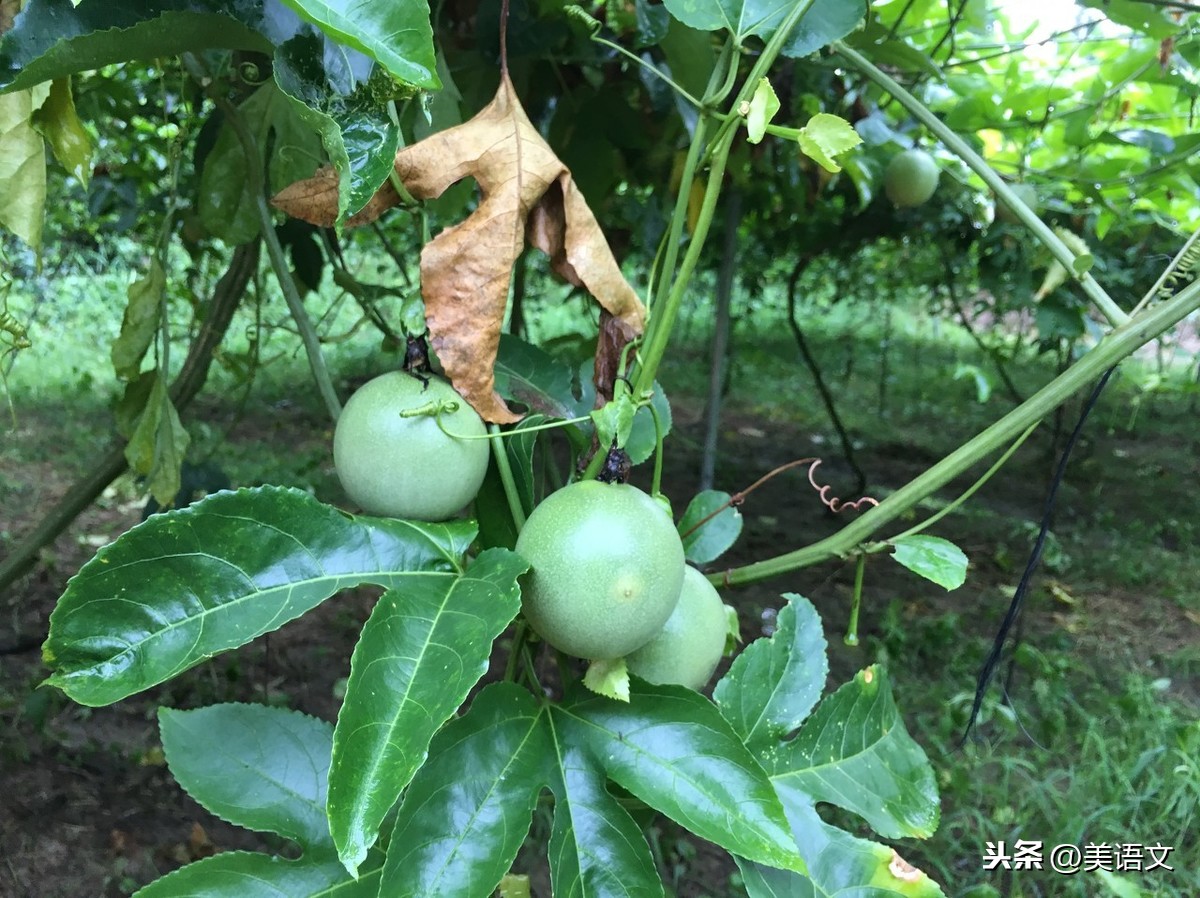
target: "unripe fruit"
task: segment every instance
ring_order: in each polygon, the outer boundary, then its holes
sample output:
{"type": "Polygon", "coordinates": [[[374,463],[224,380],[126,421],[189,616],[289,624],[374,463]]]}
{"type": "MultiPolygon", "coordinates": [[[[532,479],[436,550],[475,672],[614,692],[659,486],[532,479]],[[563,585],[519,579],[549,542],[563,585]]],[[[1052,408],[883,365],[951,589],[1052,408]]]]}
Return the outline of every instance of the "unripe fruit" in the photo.
{"type": "MultiPolygon", "coordinates": [[[[1016,194],[1018,198],[1036,214],[1039,207],[1039,199],[1036,189],[1033,185],[1026,183],[1018,183],[1009,186],[1011,190],[1016,194]]],[[[1015,211],[997,197],[995,208],[996,218],[1008,224],[1018,224],[1020,220],[1015,211]]]]}
{"type": "Polygon", "coordinates": [[[458,440],[457,436],[482,436],[487,432],[481,418],[447,382],[435,377],[427,381],[398,370],[374,378],[353,394],[340,415],[334,435],[334,461],[337,474],[348,496],[370,514],[426,521],[444,521],[476,497],[486,473],[490,453],[487,440],[458,440]],[[443,405],[441,415],[401,413],[433,408],[443,405]]]}
{"type": "Polygon", "coordinates": [[[674,683],[696,690],[702,689],[711,678],[724,652],[729,625],[725,607],[716,590],[697,569],[687,566],[679,602],[660,632],[648,643],[626,657],[628,671],[652,683],[661,684],[674,683]]]}
{"type": "Polygon", "coordinates": [[[918,206],[929,200],[935,191],[938,183],[939,171],[937,164],[929,154],[921,150],[911,149],[896,155],[888,165],[885,175],[885,193],[896,207],[911,207],[918,206]]]}
{"type": "Polygon", "coordinates": [[[685,569],[683,546],[670,516],[647,494],[629,485],[585,481],[571,484],[548,496],[530,515],[519,536],[514,550],[532,565],[522,583],[522,605],[527,622],[549,644],[570,655],[594,661],[623,657],[648,642],[664,625],[678,602],[685,569]]]}

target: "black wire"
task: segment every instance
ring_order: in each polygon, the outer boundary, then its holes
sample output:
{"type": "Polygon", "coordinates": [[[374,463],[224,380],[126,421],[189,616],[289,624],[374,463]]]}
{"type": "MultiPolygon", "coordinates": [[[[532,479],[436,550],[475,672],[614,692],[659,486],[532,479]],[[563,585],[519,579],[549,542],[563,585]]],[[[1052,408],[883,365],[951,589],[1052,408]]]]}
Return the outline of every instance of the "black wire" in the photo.
{"type": "Polygon", "coordinates": [[[1087,420],[1109,379],[1116,369],[1116,365],[1105,372],[1094,387],[1063,450],[1047,495],[1038,534],[1021,579],[1015,591],[1007,612],[994,639],[992,647],[979,673],[970,717],[957,747],[961,749],[965,744],[978,718],[987,689],[1002,658],[1012,628],[1019,618],[1025,598],[1034,574],[1038,568],[1049,530],[1058,490],[1062,483],[1070,456],[1087,420]]]}

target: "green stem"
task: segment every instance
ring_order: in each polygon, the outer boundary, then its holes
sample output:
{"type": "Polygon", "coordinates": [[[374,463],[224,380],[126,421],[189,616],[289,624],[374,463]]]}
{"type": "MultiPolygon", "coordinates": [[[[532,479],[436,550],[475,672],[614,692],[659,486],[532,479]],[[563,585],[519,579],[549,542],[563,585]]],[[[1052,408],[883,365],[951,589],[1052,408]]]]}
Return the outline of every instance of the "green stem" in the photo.
{"type": "Polygon", "coordinates": [[[505,446],[501,438],[498,425],[489,423],[488,428],[491,439],[491,447],[493,455],[511,513],[518,532],[523,528],[526,518],[524,510],[515,481],[505,446]]]}
{"type": "Polygon", "coordinates": [[[1187,286],[1171,299],[1155,305],[1106,336],[1078,362],[1019,406],[837,533],[806,547],[710,577],[715,584],[735,585],[755,582],[850,554],[866,539],[964,471],[995,452],[1052,411],[1072,395],[1083,389],[1108,369],[1200,307],[1200,280],[1187,286]]]}
{"type": "Polygon", "coordinates": [[[652,481],[651,495],[656,496],[660,495],[663,464],[663,429],[659,413],[652,402],[647,404],[654,424],[656,437],[655,460],[652,481]]]}
{"type": "Polygon", "coordinates": [[[1039,421],[1029,426],[993,465],[967,490],[950,504],[924,521],[890,538],[888,543],[895,543],[905,538],[924,531],[952,512],[973,496],[1007,461],[1020,447],[1039,425],[1039,421]]]}
{"type": "Polygon", "coordinates": [[[699,109],[702,105],[700,101],[693,97],[690,93],[655,66],[648,63],[618,44],[593,34],[590,39],[595,42],[618,52],[662,81],[688,102],[699,109]]]}
{"type": "Polygon", "coordinates": [[[844,642],[848,646],[857,646],[859,641],[857,632],[865,572],[866,554],[864,553],[857,556],[852,600],[848,624],[844,642]]]}
{"type": "MultiPolygon", "coordinates": [[[[852,48],[840,41],[834,43],[834,49],[870,80],[895,97],[913,117],[920,121],[971,168],[1002,201],[1006,203],[1068,272],[1075,272],[1075,255],[1057,235],[1035,214],[1024,205],[982,157],[901,85],[852,48]]],[[[1129,322],[1129,317],[1112,299],[1088,272],[1076,276],[1085,292],[1114,327],[1129,322]]]]}
{"type": "MultiPolygon", "coordinates": [[[[257,143],[238,108],[222,95],[211,93],[212,99],[221,110],[241,144],[246,160],[247,189],[254,198],[260,229],[272,268],[301,337],[312,374],[332,420],[336,422],[341,412],[341,406],[326,365],[318,336],[292,278],[285,254],[275,231],[266,197],[263,160],[257,143]]],[[[183,60],[190,73],[201,85],[207,87],[212,80],[191,54],[185,54],[183,60]]]]}

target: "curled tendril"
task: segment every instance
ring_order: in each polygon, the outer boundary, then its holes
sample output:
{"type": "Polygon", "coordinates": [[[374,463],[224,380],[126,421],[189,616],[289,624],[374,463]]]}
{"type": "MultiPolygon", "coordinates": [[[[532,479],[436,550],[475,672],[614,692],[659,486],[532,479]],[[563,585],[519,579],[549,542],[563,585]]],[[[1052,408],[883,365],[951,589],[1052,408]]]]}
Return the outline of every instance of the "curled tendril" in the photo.
{"type": "Polygon", "coordinates": [[[838,498],[828,496],[832,486],[828,485],[821,486],[815,480],[815,470],[821,463],[821,459],[815,459],[809,467],[808,478],[811,486],[818,492],[820,500],[831,512],[836,513],[847,509],[858,510],[865,505],[878,506],[879,501],[869,496],[864,496],[854,501],[844,502],[838,498]]]}

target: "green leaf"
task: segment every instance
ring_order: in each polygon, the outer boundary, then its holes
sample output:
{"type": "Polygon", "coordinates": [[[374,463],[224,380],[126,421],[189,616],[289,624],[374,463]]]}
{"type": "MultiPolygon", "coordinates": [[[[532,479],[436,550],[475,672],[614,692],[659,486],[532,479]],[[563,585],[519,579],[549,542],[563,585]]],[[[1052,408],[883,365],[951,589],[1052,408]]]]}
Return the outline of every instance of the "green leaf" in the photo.
{"type": "Polygon", "coordinates": [[[181,469],[190,439],[180,419],[161,376],[156,373],[144,408],[137,421],[125,450],[125,456],[132,471],[144,477],[151,494],[162,507],[170,507],[181,487],[181,469]]]}
{"type": "Polygon", "coordinates": [[[529,829],[532,812],[546,777],[545,766],[554,751],[541,707],[531,694],[509,682],[487,686],[475,699],[470,710],[440,731],[430,746],[429,758],[407,788],[390,841],[379,893],[392,898],[426,898],[445,895],[457,898],[488,898],[511,865],[529,829]]]}
{"type": "Polygon", "coordinates": [[[764,77],[759,81],[750,103],[750,107],[747,117],[748,143],[755,144],[760,142],[765,134],[767,125],[773,120],[780,108],[780,102],[768,79],[764,77]]]}
{"type": "Polygon", "coordinates": [[[808,868],[807,875],[770,868],[735,857],[742,873],[745,887],[750,898],[829,898],[851,896],[858,898],[944,898],[943,892],[927,875],[907,864],[894,848],[855,837],[822,821],[811,803],[798,796],[785,796],[784,803],[788,819],[797,844],[803,846],[808,868]]]}
{"type": "Polygon", "coordinates": [[[188,711],[159,708],[159,724],[164,753],[173,777],[198,803],[223,820],[257,832],[271,832],[299,843],[305,852],[332,847],[325,807],[333,728],[326,722],[286,709],[246,704],[220,704],[188,711]]]}
{"type": "Polygon", "coordinates": [[[706,564],[714,560],[730,548],[740,535],[743,525],[743,518],[738,508],[730,504],[731,495],[722,491],[706,490],[693,497],[677,526],[683,542],[687,561],[697,565],[706,564]]]}
{"type": "Polygon", "coordinates": [[[532,410],[540,412],[552,418],[570,419],[577,416],[576,401],[572,388],[572,371],[545,351],[514,336],[505,334],[501,335],[495,368],[495,389],[504,399],[520,403],[532,410]]]}
{"type": "MultiPolygon", "coordinates": [[[[649,407],[643,406],[637,409],[624,447],[632,463],[636,465],[644,462],[652,456],[657,445],[654,421],[649,407]]],[[[664,439],[671,431],[673,419],[670,404],[660,384],[655,381],[650,403],[658,413],[664,439]]]]}
{"type": "Polygon", "coordinates": [[[329,34],[376,60],[396,78],[425,89],[436,90],[441,86],[437,77],[429,6],[426,0],[408,0],[402,4],[390,0],[282,0],[291,8],[329,34]]]}
{"type": "Polygon", "coordinates": [[[556,742],[551,787],[555,795],[554,820],[548,850],[553,895],[557,898],[664,898],[663,885],[642,831],[617,799],[606,790],[603,772],[580,746],[561,740],[556,742]]]}
{"type": "Polygon", "coordinates": [[[982,404],[987,402],[991,394],[991,383],[987,375],[980,367],[970,364],[959,364],[953,374],[953,379],[957,381],[967,378],[973,380],[976,390],[976,401],[982,404]]]}
{"type": "Polygon", "coordinates": [[[336,858],[330,855],[291,861],[258,853],[229,851],[192,863],[153,882],[136,892],[133,898],[374,898],[378,895],[380,871],[376,869],[363,874],[357,882],[349,877],[336,858]]]}
{"type": "Polygon", "coordinates": [[[770,865],[800,870],[804,869],[773,788],[761,768],[711,702],[689,689],[667,686],[653,686],[634,679],[628,704],[578,693],[555,712],[568,742],[584,746],[614,781],[646,803],[700,836],[730,851],[770,865]]]}
{"type": "Polygon", "coordinates": [[[303,491],[269,486],[214,494],[185,509],[151,517],[99,551],[69,583],[50,618],[50,633],[43,649],[44,661],[55,670],[48,682],[63,689],[74,701],[91,706],[106,705],[162,682],[220,652],[241,646],[303,614],[337,591],[366,582],[397,588],[410,579],[457,578],[460,559],[476,534],[471,522],[431,524],[351,516],[322,504],[303,491]]]}
{"type": "Polygon", "coordinates": [[[205,0],[143,0],[137,3],[115,3],[110,0],[84,0],[77,5],[70,0],[28,0],[13,26],[0,40],[0,90],[14,90],[76,73],[130,60],[176,56],[184,52],[215,48],[254,50],[271,53],[271,43],[257,30],[264,26],[261,3],[214,4],[205,0]]]}
{"type": "Polygon", "coordinates": [[[46,192],[45,150],[43,139],[34,129],[31,122],[34,106],[33,91],[21,91],[0,96],[0,225],[8,229],[36,251],[41,244],[46,192]]]}
{"type": "Polygon", "coordinates": [[[296,114],[320,135],[330,162],[339,174],[339,216],[356,212],[367,203],[390,174],[400,139],[400,127],[389,115],[386,100],[396,91],[386,72],[366,57],[335,43],[324,35],[298,34],[281,45],[275,55],[274,74],[276,85],[293,103],[296,114]],[[371,72],[365,82],[355,79],[353,62],[371,72]],[[328,65],[329,61],[340,63],[341,69],[328,65]],[[357,60],[347,61],[347,55],[358,56],[357,60]]]}
{"type": "Polygon", "coordinates": [[[893,699],[887,675],[878,665],[862,671],[823,701],[793,740],[761,755],[781,800],[794,802],[827,801],[859,815],[878,833],[886,838],[927,837],[935,831],[940,813],[933,771],[921,747],[908,735],[893,699]]]}
{"type": "Polygon", "coordinates": [[[1179,33],[1181,29],[1181,23],[1170,18],[1168,9],[1137,0],[1079,0],[1082,6],[1099,10],[1113,22],[1143,33],[1157,41],[1163,40],[1179,33]]]}
{"type": "Polygon", "coordinates": [[[795,58],[809,55],[850,34],[867,14],[867,0],[815,0],[793,31],[782,51],[783,56],[795,58]]]}
{"type": "Polygon", "coordinates": [[[584,686],[594,693],[624,702],[629,702],[629,677],[624,657],[606,660],[595,660],[590,662],[583,680],[584,686]]]}
{"type": "Polygon", "coordinates": [[[65,77],[54,80],[46,101],[33,115],[33,126],[42,134],[60,165],[87,189],[91,175],[92,141],[77,114],[72,95],[70,79],[65,77]]]}
{"type": "Polygon", "coordinates": [[[341,858],[353,875],[377,837],[385,815],[425,759],[430,739],[466,698],[469,691],[487,670],[493,642],[521,609],[517,577],[528,568],[518,556],[499,548],[483,552],[459,578],[414,578],[400,589],[391,589],[379,599],[355,649],[345,696],[334,736],[328,807],[329,824],[341,858]]]}
{"type": "Polygon", "coordinates": [[[967,556],[957,546],[945,539],[923,535],[914,535],[895,541],[892,556],[898,563],[949,591],[957,588],[965,582],[968,564],[967,556]]]}
{"type": "Polygon", "coordinates": [[[138,377],[142,361],[153,342],[162,321],[162,304],[165,298],[166,276],[157,258],[152,258],[147,274],[132,284],[127,291],[128,299],[119,335],[112,344],[111,355],[114,368],[119,379],[132,382],[138,377]]]}
{"type": "Polygon", "coordinates": [[[596,428],[599,445],[603,448],[611,446],[615,443],[618,448],[623,448],[628,441],[637,407],[627,392],[621,392],[599,409],[591,411],[591,417],[596,428]]]}
{"type": "MultiPolygon", "coordinates": [[[[269,159],[267,189],[273,193],[312,174],[319,156],[320,145],[317,134],[299,115],[295,105],[272,81],[260,87],[239,106],[239,112],[252,133],[260,155],[269,159]]],[[[260,224],[256,198],[250,189],[246,156],[241,142],[232,126],[227,122],[223,122],[212,150],[206,158],[200,178],[198,211],[205,228],[212,234],[232,246],[246,243],[258,236],[260,224]]]]}
{"type": "Polygon", "coordinates": [[[760,638],[742,650],[714,690],[713,696],[723,715],[746,745],[762,757],[764,749],[773,754],[777,742],[796,730],[811,712],[823,692],[828,670],[826,644],[820,619],[810,601],[796,594],[786,594],[787,603],[778,613],[775,633],[769,638],[760,638]]]}
{"type": "Polygon", "coordinates": [[[832,158],[862,144],[862,139],[849,122],[835,115],[819,113],[811,118],[806,126],[799,131],[798,140],[801,150],[828,171],[837,173],[842,169],[832,158]]]}

